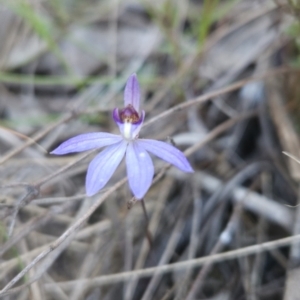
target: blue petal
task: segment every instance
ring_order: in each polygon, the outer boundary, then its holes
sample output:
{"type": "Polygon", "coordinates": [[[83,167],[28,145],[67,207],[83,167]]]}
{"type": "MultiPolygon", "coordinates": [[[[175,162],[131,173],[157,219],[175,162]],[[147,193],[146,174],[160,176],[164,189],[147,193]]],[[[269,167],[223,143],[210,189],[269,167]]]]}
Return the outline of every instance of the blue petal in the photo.
{"type": "Polygon", "coordinates": [[[118,108],[114,108],[112,114],[113,119],[116,123],[120,123],[122,122],[120,118],[119,108],[118,110],[118,108]]]}
{"type": "Polygon", "coordinates": [[[127,172],[129,184],[132,192],[137,199],[142,199],[145,195],[151,185],[154,173],[154,169],[153,164],[151,158],[144,148],[135,141],[128,144],[128,146],[126,154],[126,158],[127,172]]]}
{"type": "Polygon", "coordinates": [[[154,140],[146,139],[140,139],[135,142],[137,143],[145,149],[151,153],[155,155],[169,163],[172,164],[181,170],[185,172],[194,172],[191,166],[183,153],[179,150],[173,146],[164,142],[154,140]]]}
{"type": "Polygon", "coordinates": [[[124,107],[125,107],[130,104],[131,105],[132,105],[137,112],[139,112],[140,100],[140,90],[139,85],[136,74],[132,74],[127,81],[125,88],[124,95],[124,107]]]}
{"type": "Polygon", "coordinates": [[[61,145],[51,152],[51,154],[61,155],[69,153],[80,152],[89,150],[99,148],[117,143],[123,140],[121,136],[108,133],[97,132],[93,133],[82,134],[74,137],[62,143],[61,145]]]}
{"type": "Polygon", "coordinates": [[[86,192],[89,197],[95,194],[104,187],[111,177],[120,163],[125,154],[127,144],[124,140],[118,143],[110,146],[105,149],[94,158],[91,162],[88,168],[86,179],[86,192]]]}

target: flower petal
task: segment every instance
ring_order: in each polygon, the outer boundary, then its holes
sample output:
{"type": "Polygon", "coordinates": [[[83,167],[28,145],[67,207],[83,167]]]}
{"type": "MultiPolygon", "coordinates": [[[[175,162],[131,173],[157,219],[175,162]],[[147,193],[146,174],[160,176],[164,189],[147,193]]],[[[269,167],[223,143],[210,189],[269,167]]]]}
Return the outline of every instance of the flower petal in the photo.
{"type": "Polygon", "coordinates": [[[118,108],[114,108],[112,114],[113,120],[117,123],[121,123],[120,115],[119,110],[118,108]]]}
{"type": "Polygon", "coordinates": [[[126,153],[126,158],[127,172],[129,184],[132,192],[137,199],[142,199],[145,195],[151,185],[154,173],[154,167],[150,156],[142,146],[138,144],[135,141],[128,144],[128,147],[126,153]]]}
{"type": "Polygon", "coordinates": [[[50,153],[52,154],[61,155],[69,153],[80,152],[89,150],[99,148],[117,143],[121,141],[122,137],[118,135],[108,133],[97,132],[91,133],[83,134],[76,136],[64,142],[58,147],[50,153]]]}
{"type": "Polygon", "coordinates": [[[125,107],[130,104],[131,105],[132,105],[137,112],[139,112],[140,96],[140,90],[139,85],[136,74],[132,74],[127,81],[125,88],[124,95],[124,107],[125,107]]]}
{"type": "Polygon", "coordinates": [[[120,163],[125,153],[128,144],[124,141],[120,142],[110,146],[105,149],[94,158],[89,165],[86,178],[86,192],[89,197],[95,194],[104,187],[111,177],[120,163]]]}
{"type": "Polygon", "coordinates": [[[155,155],[169,163],[172,164],[181,170],[185,172],[193,172],[193,170],[190,164],[183,153],[179,150],[173,146],[167,143],[159,141],[147,139],[140,139],[135,142],[137,143],[145,149],[151,153],[155,155]]]}

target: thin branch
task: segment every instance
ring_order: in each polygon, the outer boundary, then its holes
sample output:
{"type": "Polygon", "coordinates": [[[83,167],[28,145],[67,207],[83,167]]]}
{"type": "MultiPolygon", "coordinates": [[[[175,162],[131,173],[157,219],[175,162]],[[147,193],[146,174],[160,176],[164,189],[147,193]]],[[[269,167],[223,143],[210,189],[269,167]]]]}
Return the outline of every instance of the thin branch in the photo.
{"type": "Polygon", "coordinates": [[[79,229],[80,227],[94,212],[103,202],[107,197],[124,184],[127,180],[127,177],[118,182],[98,199],[92,207],[79,219],[75,222],[73,226],[66,231],[46,249],[42,252],[29,264],[18,274],[0,291],[0,295],[1,295],[10,288],[17,282],[31,269],[48,254],[58,247],[64,240],[79,229]]]}
{"type": "Polygon", "coordinates": [[[64,117],[60,120],[55,123],[54,123],[47,127],[43,130],[36,134],[33,138],[29,140],[21,146],[17,148],[14,149],[5,155],[4,155],[0,161],[0,165],[7,161],[8,160],[15,155],[19,153],[29,146],[33,145],[34,144],[47,134],[60,125],[67,122],[76,116],[75,115],[74,113],[70,113],[64,117]]]}
{"type": "MultiPolygon", "coordinates": [[[[90,287],[112,284],[131,280],[132,276],[136,276],[138,278],[143,278],[152,276],[156,273],[160,275],[175,271],[181,271],[190,268],[198,267],[208,263],[216,263],[243,257],[268,251],[284,246],[288,246],[293,243],[300,241],[300,234],[298,235],[259,244],[241,248],[239,249],[193,259],[166,265],[138,270],[102,276],[80,280],[75,280],[57,283],[65,291],[70,290],[80,282],[86,284],[90,287]]],[[[45,288],[51,288],[52,285],[46,284],[45,288]]],[[[3,295],[2,290],[0,295],[3,295]]]]}
{"type": "Polygon", "coordinates": [[[263,74],[238,81],[226,87],[203,95],[182,103],[171,108],[151,119],[148,122],[144,123],[143,127],[148,126],[153,123],[157,122],[159,119],[164,118],[174,113],[187,108],[191,106],[206,102],[214,98],[230,92],[232,92],[251,82],[261,80],[269,77],[270,76],[277,76],[289,72],[300,72],[300,69],[293,69],[289,67],[280,67],[267,72],[263,74]]]}
{"type": "Polygon", "coordinates": [[[153,244],[153,239],[150,231],[149,230],[149,218],[147,212],[145,203],[144,199],[141,199],[141,204],[143,211],[143,213],[145,217],[146,223],[145,230],[147,239],[149,243],[149,247],[152,248],[153,244]]]}

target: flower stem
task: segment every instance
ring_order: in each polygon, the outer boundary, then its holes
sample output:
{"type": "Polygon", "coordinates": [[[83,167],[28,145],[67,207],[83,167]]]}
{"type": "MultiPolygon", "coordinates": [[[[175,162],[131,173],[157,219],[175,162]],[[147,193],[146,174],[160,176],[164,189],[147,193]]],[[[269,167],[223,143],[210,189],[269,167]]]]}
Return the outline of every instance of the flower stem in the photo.
{"type": "Polygon", "coordinates": [[[142,207],[143,211],[146,221],[146,229],[145,231],[147,239],[149,243],[149,247],[152,248],[153,242],[153,240],[151,232],[149,230],[149,219],[146,208],[145,204],[144,199],[142,199],[140,200],[142,207]]]}

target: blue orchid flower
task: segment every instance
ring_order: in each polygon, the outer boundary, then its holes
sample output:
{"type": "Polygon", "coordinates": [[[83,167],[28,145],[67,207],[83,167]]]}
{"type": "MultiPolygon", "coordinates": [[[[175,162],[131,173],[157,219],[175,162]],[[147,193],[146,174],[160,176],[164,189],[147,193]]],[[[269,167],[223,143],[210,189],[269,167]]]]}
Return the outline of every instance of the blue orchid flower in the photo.
{"type": "Polygon", "coordinates": [[[69,153],[79,152],[107,147],[94,158],[89,165],[86,177],[86,195],[92,196],[102,189],[107,183],[125,156],[126,160],[127,173],[129,185],[132,192],[136,199],[143,199],[151,185],[154,173],[154,167],[149,153],[153,154],[176,167],[185,172],[193,172],[193,169],[182,152],[173,146],[167,143],[150,139],[139,139],[138,136],[143,124],[145,116],[145,112],[140,110],[140,90],[138,80],[134,73],[127,81],[124,94],[124,109],[114,108],[112,116],[119,128],[121,135],[117,135],[109,133],[99,132],[83,134],[74,137],[64,142],[50,154],[63,155],[69,153]]]}

